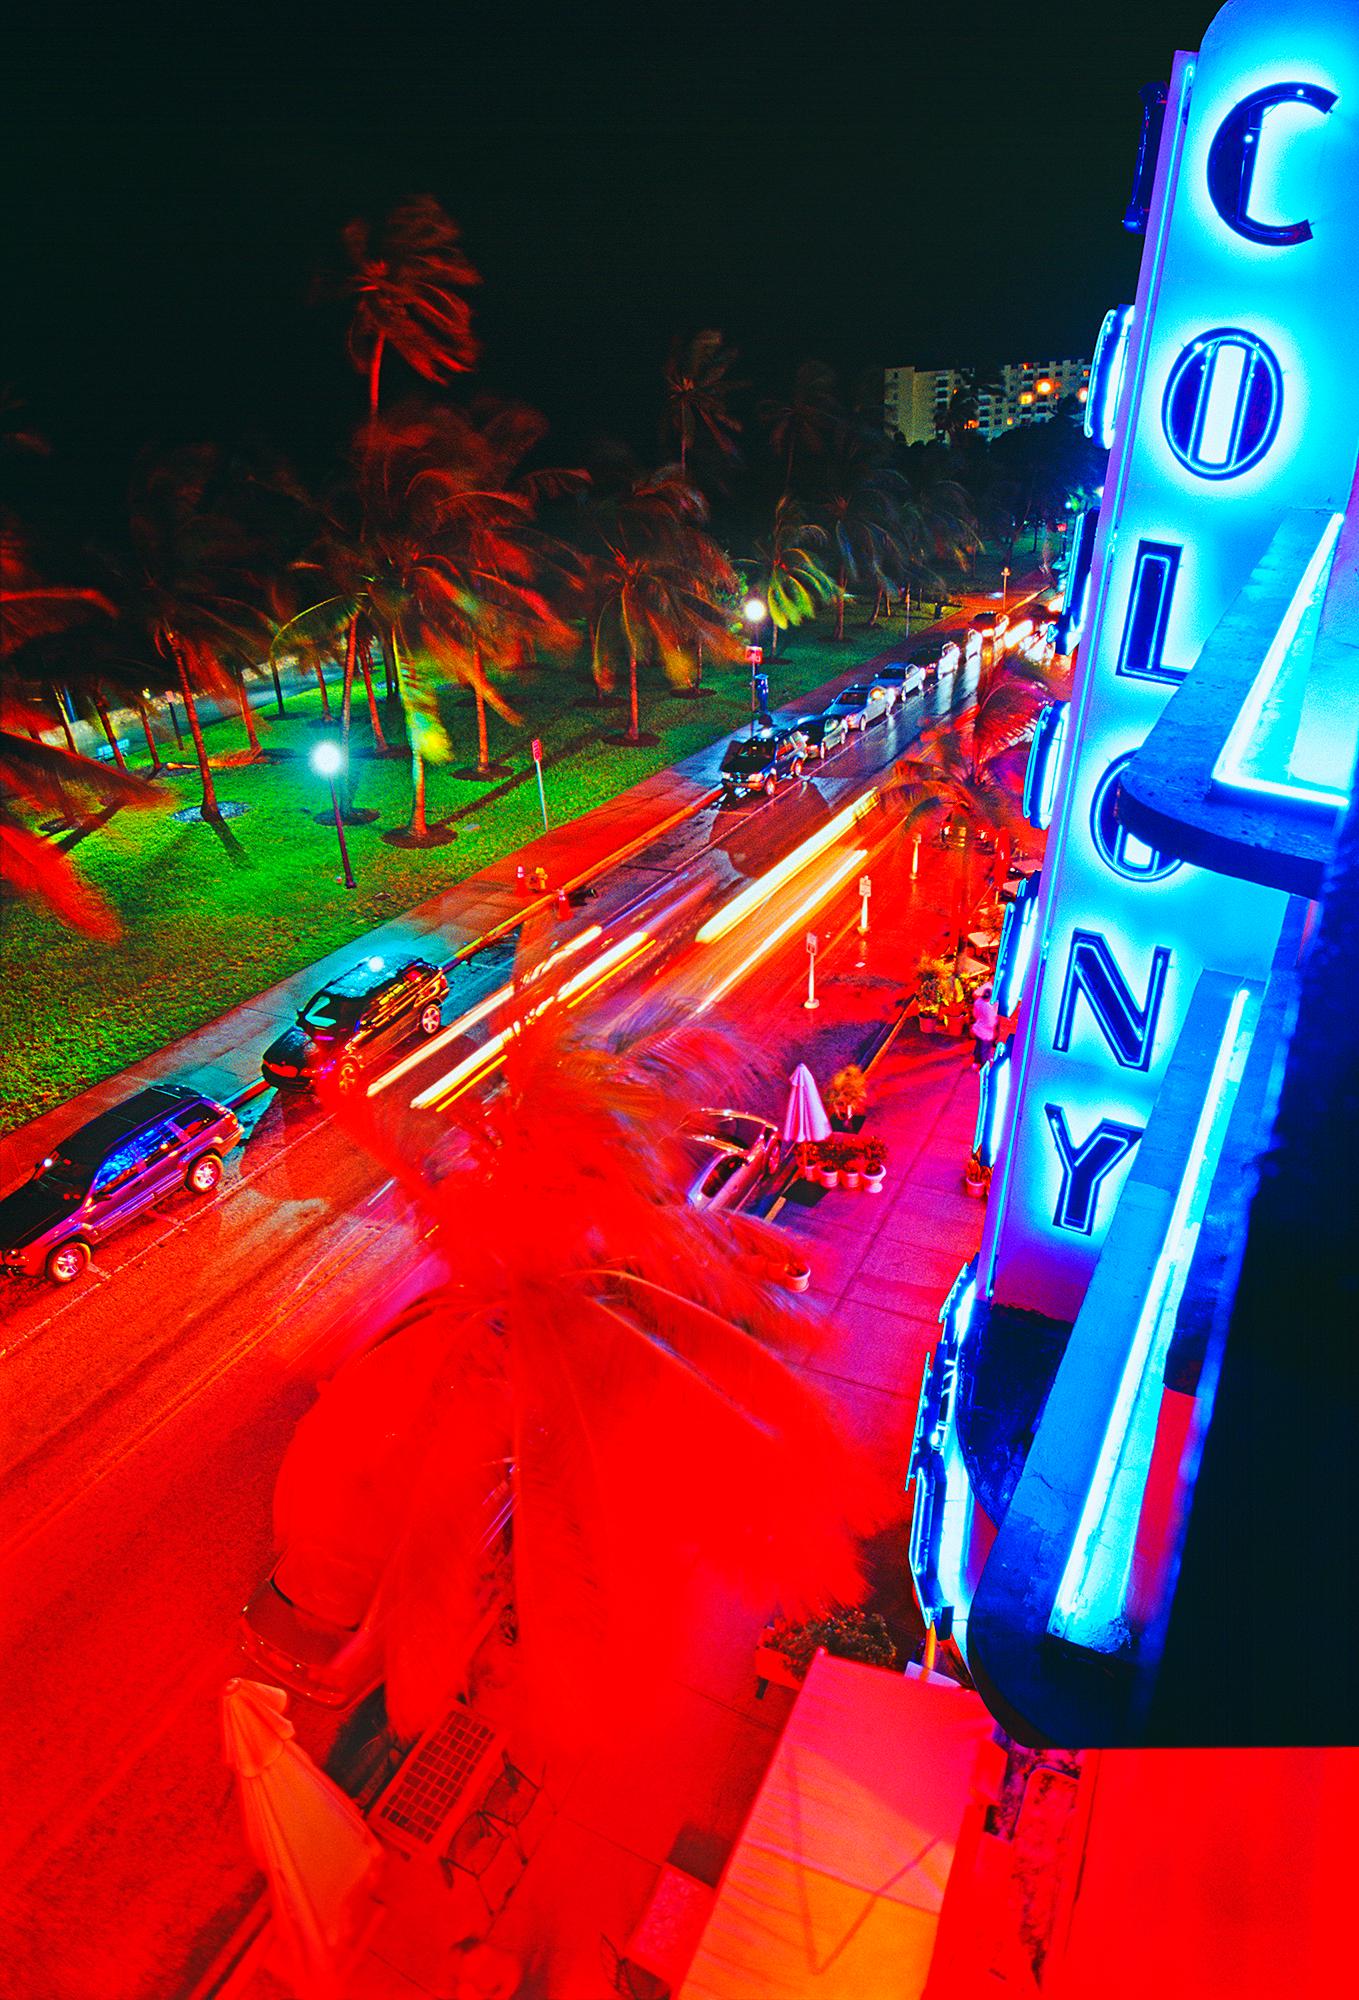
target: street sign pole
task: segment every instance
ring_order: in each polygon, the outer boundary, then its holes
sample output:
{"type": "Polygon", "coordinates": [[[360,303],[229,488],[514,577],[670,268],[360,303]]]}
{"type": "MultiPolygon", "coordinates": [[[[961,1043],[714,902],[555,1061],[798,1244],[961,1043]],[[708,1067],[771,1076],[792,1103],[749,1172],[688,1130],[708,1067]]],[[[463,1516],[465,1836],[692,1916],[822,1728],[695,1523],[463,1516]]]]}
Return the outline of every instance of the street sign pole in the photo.
{"type": "Polygon", "coordinates": [[[859,878],[858,889],[861,899],[861,912],[858,926],[859,940],[859,952],[856,964],[862,967],[866,962],[866,943],[869,927],[869,900],[872,890],[871,878],[867,873],[859,878]]]}
{"type": "Polygon", "coordinates": [[[762,665],[763,657],[763,649],[761,645],[749,644],[746,648],[746,657],[751,676],[751,713],[750,738],[754,738],[757,713],[757,705],[762,693],[767,696],[767,678],[757,674],[756,669],[762,665]]]}
{"type": "Polygon", "coordinates": [[[804,1005],[806,1010],[815,1010],[820,1004],[815,992],[815,967],[819,941],[816,933],[809,931],[806,935],[806,947],[808,958],[808,990],[804,1005]]]}
{"type": "Polygon", "coordinates": [[[543,748],[541,739],[533,738],[531,748],[535,766],[542,818],[545,833],[550,830],[546,805],[542,763],[543,748]]]}

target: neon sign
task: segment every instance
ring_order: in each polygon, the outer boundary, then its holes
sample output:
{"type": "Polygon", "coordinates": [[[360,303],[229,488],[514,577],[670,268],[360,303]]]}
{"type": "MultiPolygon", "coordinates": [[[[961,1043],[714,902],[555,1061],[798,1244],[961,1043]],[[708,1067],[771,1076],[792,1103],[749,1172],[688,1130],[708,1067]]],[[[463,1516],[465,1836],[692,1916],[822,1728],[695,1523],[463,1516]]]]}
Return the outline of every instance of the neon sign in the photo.
{"type": "Polygon", "coordinates": [[[1166,438],[1180,463],[1201,478],[1215,480],[1235,478],[1261,460],[1276,438],[1283,410],[1283,376],[1276,357],[1261,338],[1237,327],[1220,327],[1198,337],[1184,347],[1173,365],[1163,397],[1162,418],[1166,438]]]}
{"type": "Polygon", "coordinates": [[[1142,842],[1122,825],[1117,814],[1118,781],[1134,753],[1126,753],[1111,762],[1098,782],[1091,805],[1091,834],[1096,850],[1113,873],[1130,882],[1150,883],[1164,880],[1185,865],[1176,857],[1164,855],[1142,842]]]}
{"type": "Polygon", "coordinates": [[[1141,1070],[1149,1069],[1171,955],[1168,946],[1154,948],[1144,1001],[1139,1006],[1104,935],[1077,929],[1072,936],[1052,1044],[1057,1052],[1070,1050],[1078,1002],[1084,998],[1109,1049],[1120,1067],[1141,1070]]]}
{"type": "Polygon", "coordinates": [[[1254,243],[1276,247],[1296,245],[1311,239],[1313,231],[1308,220],[1280,223],[1267,223],[1251,215],[1251,199],[1267,112],[1300,103],[1325,116],[1337,102],[1335,92],[1311,83],[1281,82],[1256,91],[1240,101],[1219,126],[1210,147],[1207,166],[1207,183],[1213,207],[1234,233],[1254,243]]]}

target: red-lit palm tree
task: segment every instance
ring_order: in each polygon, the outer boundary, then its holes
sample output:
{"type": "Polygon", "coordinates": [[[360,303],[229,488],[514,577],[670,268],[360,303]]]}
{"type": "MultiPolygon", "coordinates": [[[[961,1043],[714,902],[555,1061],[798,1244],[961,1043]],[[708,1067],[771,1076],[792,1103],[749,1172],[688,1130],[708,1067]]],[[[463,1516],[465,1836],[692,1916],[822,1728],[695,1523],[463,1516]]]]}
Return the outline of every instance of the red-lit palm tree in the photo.
{"type": "Polygon", "coordinates": [[[0,872],[11,892],[46,906],[64,923],[110,942],[120,935],[119,923],[107,904],[81,880],[60,850],[28,825],[23,814],[50,811],[63,820],[71,819],[80,800],[86,813],[122,806],[145,807],[162,803],[160,795],[137,777],[45,742],[51,718],[28,697],[31,678],[26,656],[79,621],[113,617],[113,606],[101,592],[87,588],[49,585],[35,574],[17,531],[8,524],[0,533],[0,801],[0,872]]]}
{"type": "Polygon", "coordinates": [[[656,660],[675,685],[694,685],[700,647],[722,658],[736,658],[742,641],[732,633],[729,601],[739,585],[734,567],[707,531],[708,508],[701,494],[671,467],[652,475],[635,476],[621,492],[604,500],[595,513],[599,550],[587,559],[585,591],[589,607],[592,669],[598,686],[609,687],[625,664],[629,689],[629,721],[624,740],[639,744],[638,669],[643,661],[656,660]]]}
{"type": "Polygon", "coordinates": [[[861,1595],[853,1536],[881,1514],[876,1480],[837,1434],[815,1390],[789,1367],[816,1338],[816,1325],[771,1287],[724,1227],[687,1204],[680,1132],[685,1110],[731,1091],[731,1065],[691,1031],[603,1049],[561,1004],[521,1017],[499,1092],[461,1112],[463,1163],[431,1186],[398,1150],[383,1153],[447,1250],[456,1279],[408,1313],[393,1336],[336,1375],[288,1449],[274,1508],[282,1545],[340,1549],[347,1563],[386,1577],[388,1711],[402,1734],[433,1720],[467,1676],[491,1564],[506,1557],[477,1544],[489,1489],[507,1482],[514,1503],[508,1581],[519,1636],[513,1657],[520,1726],[550,1748],[576,1747],[587,1725],[607,1726],[627,1688],[644,1680],[644,1663],[678,1650],[700,1593],[714,1579],[743,1602],[754,1629],[774,1602],[802,1608],[861,1595]]]}
{"type": "Polygon", "coordinates": [[[707,328],[687,341],[679,337],[673,342],[664,372],[668,429],[678,438],[680,473],[687,476],[689,455],[697,438],[705,435],[724,458],[736,455],[735,439],[743,426],[730,409],[731,395],[745,385],[732,380],[731,373],[736,361],[735,350],[725,345],[720,331],[707,328]]]}
{"type": "Polygon", "coordinates": [[[432,196],[420,196],[395,207],[376,237],[364,221],[351,222],[342,234],[351,269],[346,288],[355,301],[349,340],[350,357],[368,381],[370,420],[378,414],[382,364],[389,345],[426,381],[444,383],[474,366],[478,351],[465,292],[481,281],[461,244],[460,230],[432,196]]]}

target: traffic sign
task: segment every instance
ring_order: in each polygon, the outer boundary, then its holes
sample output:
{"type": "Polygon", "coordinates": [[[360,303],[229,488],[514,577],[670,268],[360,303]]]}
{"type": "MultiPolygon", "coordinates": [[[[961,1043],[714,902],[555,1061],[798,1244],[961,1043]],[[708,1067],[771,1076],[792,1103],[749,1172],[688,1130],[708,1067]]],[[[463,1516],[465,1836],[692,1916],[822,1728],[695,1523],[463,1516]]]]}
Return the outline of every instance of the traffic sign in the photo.
{"type": "Polygon", "coordinates": [[[748,663],[753,666],[761,665],[763,660],[763,648],[759,645],[748,645],[746,649],[746,658],[748,663]]]}
{"type": "Polygon", "coordinates": [[[805,944],[809,956],[813,956],[817,953],[819,946],[818,934],[810,931],[806,935],[805,944]]]}
{"type": "Polygon", "coordinates": [[[871,895],[872,891],[871,878],[865,873],[859,878],[858,891],[861,897],[865,898],[871,895]]]}
{"type": "Polygon", "coordinates": [[[535,737],[532,741],[531,746],[531,753],[535,762],[541,762],[543,755],[543,747],[541,739],[535,737]]]}

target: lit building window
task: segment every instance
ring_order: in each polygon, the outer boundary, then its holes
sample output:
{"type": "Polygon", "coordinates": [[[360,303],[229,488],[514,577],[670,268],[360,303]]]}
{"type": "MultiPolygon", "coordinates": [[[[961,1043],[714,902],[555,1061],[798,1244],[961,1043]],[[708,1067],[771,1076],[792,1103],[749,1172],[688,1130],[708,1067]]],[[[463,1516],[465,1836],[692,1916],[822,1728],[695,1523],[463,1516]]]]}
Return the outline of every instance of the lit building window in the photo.
{"type": "Polygon", "coordinates": [[[1021,405],[1028,405],[1033,403],[1034,399],[1034,395],[1032,391],[1028,390],[1024,390],[1020,392],[1018,400],[1021,405]]]}

